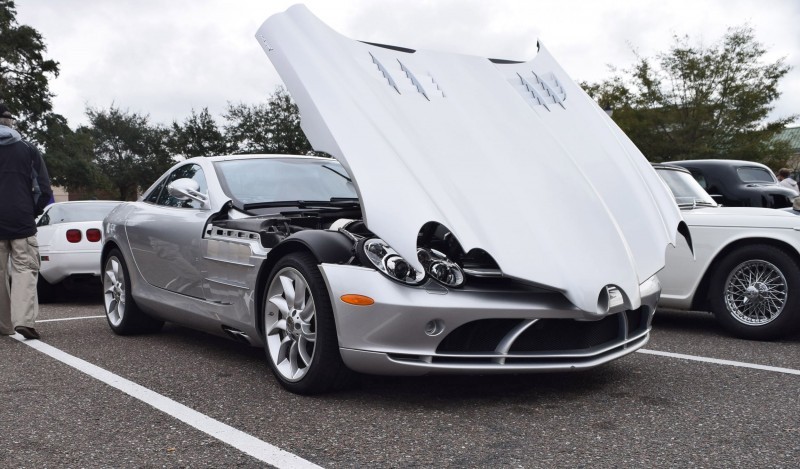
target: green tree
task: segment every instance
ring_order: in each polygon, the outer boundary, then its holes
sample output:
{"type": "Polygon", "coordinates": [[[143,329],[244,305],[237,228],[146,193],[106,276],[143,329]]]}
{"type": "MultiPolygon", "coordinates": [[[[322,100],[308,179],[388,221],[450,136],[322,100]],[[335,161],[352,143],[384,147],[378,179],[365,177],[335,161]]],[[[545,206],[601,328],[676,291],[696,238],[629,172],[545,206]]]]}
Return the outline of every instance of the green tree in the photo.
{"type": "Polygon", "coordinates": [[[46,150],[45,157],[52,184],[61,186],[71,192],[78,191],[88,196],[100,196],[99,191],[110,188],[110,182],[93,162],[93,142],[88,128],[82,127],[75,131],[70,128],[63,116],[56,114],[49,114],[45,119],[45,125],[48,130],[43,136],[42,144],[46,150]]]}
{"type": "Polygon", "coordinates": [[[729,29],[722,39],[711,46],[691,45],[688,36],[675,36],[671,47],[653,58],[636,55],[636,61],[632,68],[615,73],[611,78],[600,83],[584,85],[585,89],[604,108],[613,108],[612,118],[651,161],[709,158],[727,158],[760,161],[775,167],[781,165],[789,153],[784,145],[772,137],[797,117],[792,116],[768,120],[768,116],[780,94],[778,83],[790,70],[782,58],[770,63],[763,61],[766,50],[756,39],[750,27],[743,26],[729,29]]]}
{"type": "Polygon", "coordinates": [[[269,98],[266,104],[250,106],[242,103],[235,105],[229,103],[225,118],[229,121],[224,130],[234,153],[314,154],[311,146],[300,127],[300,117],[297,107],[286,90],[279,86],[269,98]]]}
{"type": "Polygon", "coordinates": [[[199,156],[212,156],[230,153],[228,142],[217,124],[211,116],[207,108],[203,108],[201,112],[197,114],[193,108],[190,117],[185,120],[183,124],[173,121],[171,132],[170,148],[175,156],[181,156],[187,158],[199,156]]]}
{"type": "Polygon", "coordinates": [[[16,113],[20,130],[30,138],[38,141],[46,128],[45,120],[52,109],[52,94],[49,90],[48,79],[57,77],[59,72],[58,63],[44,57],[46,48],[42,35],[29,26],[17,24],[15,2],[11,0],[0,0],[0,100],[16,113]]]}
{"type": "Polygon", "coordinates": [[[112,105],[108,110],[87,109],[87,115],[90,121],[88,132],[93,142],[93,161],[100,171],[108,180],[120,200],[135,200],[141,190],[145,189],[174,163],[168,148],[169,132],[166,128],[149,124],[149,116],[144,116],[117,108],[112,105]]]}

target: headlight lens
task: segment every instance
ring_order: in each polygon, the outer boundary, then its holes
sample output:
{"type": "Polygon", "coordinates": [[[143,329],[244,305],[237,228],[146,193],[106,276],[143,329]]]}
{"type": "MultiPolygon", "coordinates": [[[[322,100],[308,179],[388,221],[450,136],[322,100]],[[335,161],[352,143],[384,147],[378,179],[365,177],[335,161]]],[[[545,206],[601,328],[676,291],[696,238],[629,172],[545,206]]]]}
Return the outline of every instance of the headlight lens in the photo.
{"type": "Polygon", "coordinates": [[[425,273],[416,270],[384,241],[378,238],[373,238],[365,241],[363,245],[363,250],[368,260],[381,272],[393,279],[409,285],[416,285],[421,283],[425,277],[425,273]]]}
{"type": "Polygon", "coordinates": [[[426,273],[436,280],[448,286],[457,287],[463,285],[465,278],[463,271],[459,265],[446,257],[446,255],[434,249],[419,248],[417,252],[418,259],[423,266],[426,273]]]}

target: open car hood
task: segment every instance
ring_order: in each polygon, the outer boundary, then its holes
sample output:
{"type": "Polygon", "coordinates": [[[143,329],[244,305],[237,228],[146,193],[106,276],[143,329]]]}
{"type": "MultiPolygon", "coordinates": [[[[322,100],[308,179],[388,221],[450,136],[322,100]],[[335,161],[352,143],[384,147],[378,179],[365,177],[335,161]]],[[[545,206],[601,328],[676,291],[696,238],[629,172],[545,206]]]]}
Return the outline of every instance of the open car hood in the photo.
{"type": "Polygon", "coordinates": [[[417,234],[425,223],[435,221],[450,229],[466,251],[479,247],[492,255],[505,276],[561,291],[582,311],[604,313],[597,300],[610,284],[621,290],[628,308],[640,306],[639,285],[664,267],[666,245],[675,243],[676,231],[682,220],[671,194],[642,154],[604,112],[567,75],[543,46],[530,62],[501,61],[472,56],[382,46],[351,40],[332,30],[300,4],[269,18],[255,35],[300,108],[302,128],[315,149],[335,156],[354,177],[368,228],[421,270],[416,257],[417,234]]]}

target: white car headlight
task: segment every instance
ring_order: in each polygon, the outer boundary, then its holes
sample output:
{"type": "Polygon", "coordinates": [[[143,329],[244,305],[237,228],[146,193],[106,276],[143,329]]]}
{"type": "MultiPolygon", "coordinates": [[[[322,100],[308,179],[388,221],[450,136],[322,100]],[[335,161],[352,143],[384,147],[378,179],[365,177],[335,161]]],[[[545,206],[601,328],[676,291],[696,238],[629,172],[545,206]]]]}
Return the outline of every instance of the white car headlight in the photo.
{"type": "Polygon", "coordinates": [[[419,261],[423,266],[426,273],[436,280],[445,285],[453,287],[460,287],[464,282],[465,276],[460,266],[452,260],[448,259],[446,255],[434,249],[419,248],[417,252],[419,261]]]}
{"type": "Polygon", "coordinates": [[[363,242],[363,252],[371,264],[378,270],[390,278],[405,284],[412,285],[419,285],[425,278],[425,273],[418,271],[395,251],[384,241],[378,238],[372,238],[363,242]]]}

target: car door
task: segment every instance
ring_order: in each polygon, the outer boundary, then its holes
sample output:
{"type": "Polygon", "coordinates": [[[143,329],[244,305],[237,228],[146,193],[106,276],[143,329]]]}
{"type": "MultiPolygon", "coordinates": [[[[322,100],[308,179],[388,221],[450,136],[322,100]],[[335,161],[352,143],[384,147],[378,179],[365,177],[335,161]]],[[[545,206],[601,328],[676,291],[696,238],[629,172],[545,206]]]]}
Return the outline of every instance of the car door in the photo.
{"type": "Polygon", "coordinates": [[[198,164],[187,164],[177,168],[164,179],[160,185],[139,204],[140,208],[129,215],[126,221],[126,230],[133,256],[139,270],[147,282],[154,286],[177,293],[197,298],[204,298],[203,277],[202,234],[208,218],[213,213],[194,200],[181,200],[168,194],[167,186],[173,181],[184,178],[189,178],[198,182],[200,192],[207,194],[208,190],[205,174],[198,164]]]}

